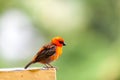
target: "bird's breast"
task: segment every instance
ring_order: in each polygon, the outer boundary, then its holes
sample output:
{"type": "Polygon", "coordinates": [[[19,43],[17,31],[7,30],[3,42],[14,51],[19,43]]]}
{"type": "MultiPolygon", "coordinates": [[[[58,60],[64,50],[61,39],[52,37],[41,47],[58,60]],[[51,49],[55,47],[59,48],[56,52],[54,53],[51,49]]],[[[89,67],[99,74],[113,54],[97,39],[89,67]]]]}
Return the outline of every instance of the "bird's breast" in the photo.
{"type": "Polygon", "coordinates": [[[52,60],[57,60],[62,53],[62,47],[56,47],[56,51],[55,54],[50,57],[51,60],[54,61],[52,60]]]}

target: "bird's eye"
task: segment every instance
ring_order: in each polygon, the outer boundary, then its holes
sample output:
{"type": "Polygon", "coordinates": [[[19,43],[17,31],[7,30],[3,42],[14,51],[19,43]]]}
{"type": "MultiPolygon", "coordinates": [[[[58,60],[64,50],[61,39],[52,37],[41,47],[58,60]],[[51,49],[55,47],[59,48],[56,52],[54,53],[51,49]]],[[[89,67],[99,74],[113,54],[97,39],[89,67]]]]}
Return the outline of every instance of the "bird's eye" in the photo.
{"type": "Polygon", "coordinates": [[[60,44],[63,44],[63,41],[59,41],[60,44]]]}

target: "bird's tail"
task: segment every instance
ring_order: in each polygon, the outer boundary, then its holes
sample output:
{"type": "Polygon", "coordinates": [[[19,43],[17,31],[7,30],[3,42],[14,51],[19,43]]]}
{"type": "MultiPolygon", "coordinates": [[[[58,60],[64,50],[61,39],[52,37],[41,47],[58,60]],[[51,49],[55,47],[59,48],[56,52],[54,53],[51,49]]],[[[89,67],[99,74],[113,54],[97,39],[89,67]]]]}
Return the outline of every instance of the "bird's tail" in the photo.
{"type": "Polygon", "coordinates": [[[25,69],[26,69],[32,64],[36,62],[32,61],[28,63],[24,68],[25,69]]]}

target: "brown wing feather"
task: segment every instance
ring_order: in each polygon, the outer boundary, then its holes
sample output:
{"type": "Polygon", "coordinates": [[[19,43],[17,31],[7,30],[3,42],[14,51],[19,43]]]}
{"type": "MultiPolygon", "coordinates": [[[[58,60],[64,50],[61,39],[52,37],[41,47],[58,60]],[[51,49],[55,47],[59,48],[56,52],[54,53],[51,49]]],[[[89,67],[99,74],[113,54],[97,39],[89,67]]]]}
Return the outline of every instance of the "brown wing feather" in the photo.
{"type": "Polygon", "coordinates": [[[42,47],[44,48],[39,51],[34,59],[35,62],[38,62],[51,56],[54,54],[55,54],[56,50],[56,46],[52,44],[49,44],[42,47]]]}

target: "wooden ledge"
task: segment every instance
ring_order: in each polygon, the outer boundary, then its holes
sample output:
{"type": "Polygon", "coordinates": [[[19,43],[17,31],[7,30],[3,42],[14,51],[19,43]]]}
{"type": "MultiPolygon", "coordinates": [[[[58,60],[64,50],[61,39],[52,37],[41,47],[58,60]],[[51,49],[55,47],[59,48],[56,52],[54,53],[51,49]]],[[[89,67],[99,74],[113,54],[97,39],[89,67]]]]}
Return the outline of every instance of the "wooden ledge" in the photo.
{"type": "Polygon", "coordinates": [[[56,80],[56,69],[55,68],[51,68],[47,69],[43,68],[39,69],[41,68],[30,68],[26,69],[20,68],[9,68],[5,69],[0,69],[0,80],[56,80]]]}

